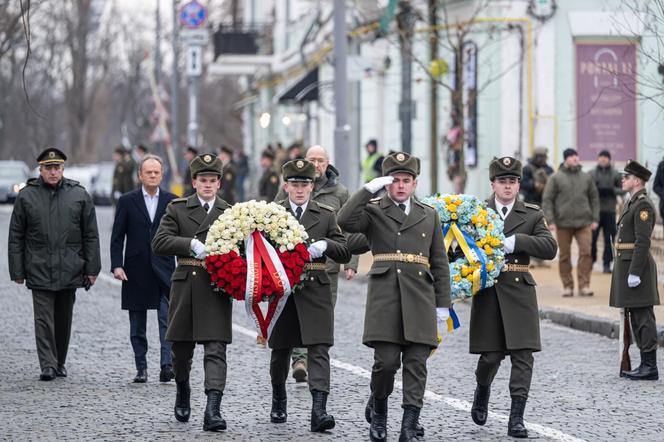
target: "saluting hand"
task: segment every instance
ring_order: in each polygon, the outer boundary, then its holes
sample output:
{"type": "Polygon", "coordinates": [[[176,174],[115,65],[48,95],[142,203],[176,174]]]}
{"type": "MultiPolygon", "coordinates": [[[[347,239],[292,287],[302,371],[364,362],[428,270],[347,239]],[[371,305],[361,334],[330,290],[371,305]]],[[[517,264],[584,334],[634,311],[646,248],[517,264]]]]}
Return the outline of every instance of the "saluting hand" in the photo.
{"type": "Polygon", "coordinates": [[[122,281],[128,281],[128,279],[124,270],[122,267],[118,267],[113,270],[113,274],[115,279],[122,281]]]}
{"type": "Polygon", "coordinates": [[[383,177],[378,177],[363,185],[364,188],[371,193],[376,193],[387,185],[392,184],[394,180],[394,176],[381,176],[383,177]]]}

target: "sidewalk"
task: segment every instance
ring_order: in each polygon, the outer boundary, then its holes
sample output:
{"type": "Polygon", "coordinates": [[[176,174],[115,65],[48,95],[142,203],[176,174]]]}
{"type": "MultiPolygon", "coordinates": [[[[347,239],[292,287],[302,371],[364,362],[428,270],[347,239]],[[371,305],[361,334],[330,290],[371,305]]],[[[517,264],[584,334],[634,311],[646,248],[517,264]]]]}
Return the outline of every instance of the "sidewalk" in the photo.
{"type": "MultiPolygon", "coordinates": [[[[591,289],[595,292],[593,297],[580,297],[576,295],[570,298],[562,298],[562,287],[558,273],[558,261],[552,261],[549,268],[539,267],[530,270],[537,283],[537,294],[541,317],[561,325],[588,332],[597,333],[604,336],[617,339],[619,331],[619,309],[609,307],[609,297],[611,278],[611,274],[603,274],[600,267],[596,266],[591,278],[591,289]]],[[[659,330],[659,343],[664,346],[664,306],[655,306],[654,310],[659,330]]],[[[366,277],[367,272],[371,266],[372,260],[370,252],[360,256],[358,274],[362,277],[366,277]]],[[[658,267],[664,267],[663,263],[658,263],[658,267]]],[[[664,293],[660,286],[660,297],[664,293]]],[[[573,258],[576,252],[574,249],[572,254],[573,258]]],[[[576,280],[576,267],[574,273],[576,280]]]]}

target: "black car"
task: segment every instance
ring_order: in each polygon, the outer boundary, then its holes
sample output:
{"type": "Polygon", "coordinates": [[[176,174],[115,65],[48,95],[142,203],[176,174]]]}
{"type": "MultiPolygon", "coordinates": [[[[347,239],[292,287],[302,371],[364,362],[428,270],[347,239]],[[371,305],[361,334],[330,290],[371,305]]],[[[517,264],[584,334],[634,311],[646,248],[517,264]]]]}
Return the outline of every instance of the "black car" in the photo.
{"type": "Polygon", "coordinates": [[[30,176],[30,171],[27,165],[21,161],[6,160],[4,161],[0,161],[0,203],[13,203],[17,197],[18,193],[25,185],[30,176]]]}

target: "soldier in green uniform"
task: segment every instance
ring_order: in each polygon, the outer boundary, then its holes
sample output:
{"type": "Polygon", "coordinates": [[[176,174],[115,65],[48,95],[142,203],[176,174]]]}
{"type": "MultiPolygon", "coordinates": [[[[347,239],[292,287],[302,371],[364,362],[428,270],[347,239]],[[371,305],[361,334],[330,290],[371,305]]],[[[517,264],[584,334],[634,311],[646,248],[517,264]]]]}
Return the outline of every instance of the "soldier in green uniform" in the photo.
{"type": "Polygon", "coordinates": [[[226,421],[220,416],[220,405],[226,382],[227,365],[226,360],[226,348],[232,339],[232,311],[231,298],[214,291],[204,263],[206,252],[204,245],[209,228],[229,205],[217,196],[223,164],[214,154],[202,154],[193,160],[190,167],[196,193],[186,198],[175,198],[169,205],[152,242],[155,255],[177,256],[177,266],[173,274],[170,296],[169,317],[166,339],[172,342],[173,367],[177,389],[174,411],[176,419],[181,422],[188,422],[190,415],[190,393],[189,376],[194,350],[197,343],[204,345],[205,390],[207,397],[207,404],[204,416],[204,431],[218,431],[226,429],[226,421]]]}
{"type": "Polygon", "coordinates": [[[338,221],[343,230],[353,233],[363,233],[367,238],[374,260],[369,276],[364,328],[363,343],[374,349],[374,362],[371,379],[371,395],[368,405],[371,423],[370,436],[371,441],[385,441],[387,436],[387,401],[393,389],[395,374],[403,360],[403,416],[400,441],[418,441],[422,431],[418,423],[427,377],[426,362],[432,349],[437,347],[437,320],[446,321],[451,303],[448,260],[445,252],[440,220],[436,210],[414,198],[419,168],[418,159],[402,152],[397,152],[386,157],[382,165],[383,177],[375,178],[354,194],[340,210],[338,221]],[[373,198],[374,194],[383,188],[387,190],[384,196],[373,198]]]}
{"type": "Polygon", "coordinates": [[[122,146],[118,146],[114,152],[114,156],[115,166],[113,176],[112,191],[113,201],[115,204],[121,195],[135,189],[134,177],[135,163],[128,152],[122,146]]]}
{"type": "Polygon", "coordinates": [[[470,324],[470,353],[480,354],[476,372],[477,383],[471,414],[473,421],[479,425],[484,425],[487,419],[490,387],[502,360],[509,354],[512,364],[509,385],[511,400],[511,408],[507,435],[519,438],[529,437],[523,422],[523,416],[531,382],[534,359],[532,353],[541,350],[538,307],[534,280],[528,269],[531,258],[553,259],[557,251],[557,245],[547,226],[543,213],[539,206],[518,200],[519,186],[522,175],[521,162],[511,157],[504,157],[491,161],[489,171],[493,195],[486,203],[504,219],[504,233],[506,237],[504,246],[506,267],[502,271],[495,285],[479,292],[473,297],[470,324]]]}
{"type": "Polygon", "coordinates": [[[346,238],[338,227],[333,209],[310,199],[315,173],[314,163],[304,160],[293,160],[283,165],[284,188],[289,198],[279,202],[297,218],[307,231],[311,243],[308,249],[313,261],[304,265],[308,273],[303,288],[289,297],[268,341],[271,350],[270,373],[273,391],[271,417],[272,423],[284,423],[287,418],[287,404],[285,383],[289,370],[291,351],[296,347],[306,347],[309,371],[308,382],[312,397],[311,432],[322,432],[335,427],[334,417],[326,413],[326,404],[330,386],[330,372],[329,349],[333,344],[334,307],[332,301],[329,276],[326,271],[326,257],[342,263],[350,260],[350,254],[346,246],[346,238]]]}
{"type": "Polygon", "coordinates": [[[627,309],[630,320],[633,334],[641,356],[640,366],[634,370],[621,372],[621,376],[636,380],[658,380],[656,353],[658,342],[657,329],[653,306],[660,304],[657,283],[657,271],[655,261],[650,253],[651,237],[656,221],[655,206],[646,193],[645,185],[652,173],[636,161],[629,161],[625,166],[622,179],[622,189],[630,194],[630,198],[619,217],[617,222],[616,257],[612,277],[610,296],[610,306],[627,309]]]}
{"type": "Polygon", "coordinates": [[[274,171],[273,166],[275,155],[273,151],[267,149],[262,152],[260,162],[263,169],[263,173],[259,181],[258,192],[259,200],[270,202],[274,200],[279,191],[280,183],[280,178],[277,172],[274,171]]]}
{"type": "Polygon", "coordinates": [[[230,205],[234,205],[237,202],[235,190],[235,182],[237,174],[233,160],[233,150],[224,145],[221,148],[219,156],[223,164],[223,173],[221,178],[220,189],[218,192],[218,196],[230,205]]]}
{"type": "Polygon", "coordinates": [[[91,197],[78,182],[63,177],[66,155],[57,149],[49,147],[38,156],[40,178],[30,179],[18,195],[14,205],[9,229],[8,258],[10,278],[18,284],[25,284],[32,291],[36,345],[41,371],[40,380],[45,381],[67,376],[65,365],[69,342],[76,288],[93,286],[101,269],[99,238],[95,210],[91,197]]]}

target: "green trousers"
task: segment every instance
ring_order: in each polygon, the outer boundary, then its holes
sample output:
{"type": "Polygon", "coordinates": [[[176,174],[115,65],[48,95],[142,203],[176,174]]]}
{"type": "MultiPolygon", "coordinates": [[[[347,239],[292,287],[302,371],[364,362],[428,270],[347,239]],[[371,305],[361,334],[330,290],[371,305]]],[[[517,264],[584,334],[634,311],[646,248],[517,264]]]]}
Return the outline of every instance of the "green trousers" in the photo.
{"type": "Polygon", "coordinates": [[[628,308],[633,336],[639,350],[643,352],[648,352],[655,351],[658,346],[656,318],[655,320],[654,310],[652,306],[647,307],[633,308],[628,308]]]}
{"type": "MultiPolygon", "coordinates": [[[[210,390],[217,390],[223,392],[225,388],[227,372],[226,344],[219,341],[207,341],[202,343],[204,347],[204,386],[206,393],[210,390]]],[[[191,368],[194,351],[197,342],[187,341],[174,341],[171,348],[173,368],[176,382],[188,381],[191,368]]]]}
{"type": "MultiPolygon", "coordinates": [[[[531,349],[524,349],[522,350],[511,350],[509,353],[512,365],[509,382],[510,396],[515,397],[528,398],[531,383],[534,360],[531,349]]],[[[481,354],[476,371],[476,379],[478,384],[485,386],[490,386],[499,368],[502,361],[508,353],[505,352],[485,352],[481,354]]]]}
{"type": "Polygon", "coordinates": [[[37,353],[41,369],[49,367],[56,369],[58,365],[65,365],[71,331],[73,308],[75,301],[75,289],[57,291],[39,290],[32,290],[33,300],[35,334],[37,353]]]}
{"type": "MultiPolygon", "coordinates": [[[[306,348],[308,372],[307,376],[309,388],[312,391],[316,390],[329,393],[330,389],[330,370],[329,347],[328,345],[319,344],[310,346],[306,348]]],[[[276,386],[285,384],[289,370],[289,363],[292,349],[275,349],[271,351],[270,369],[270,373],[272,385],[276,386]]]]}
{"type": "Polygon", "coordinates": [[[393,390],[396,372],[403,363],[402,379],[403,383],[403,404],[422,408],[427,376],[427,368],[426,364],[432,347],[422,344],[401,345],[387,342],[374,342],[374,363],[372,369],[370,386],[374,397],[379,400],[387,399],[393,390]]]}

